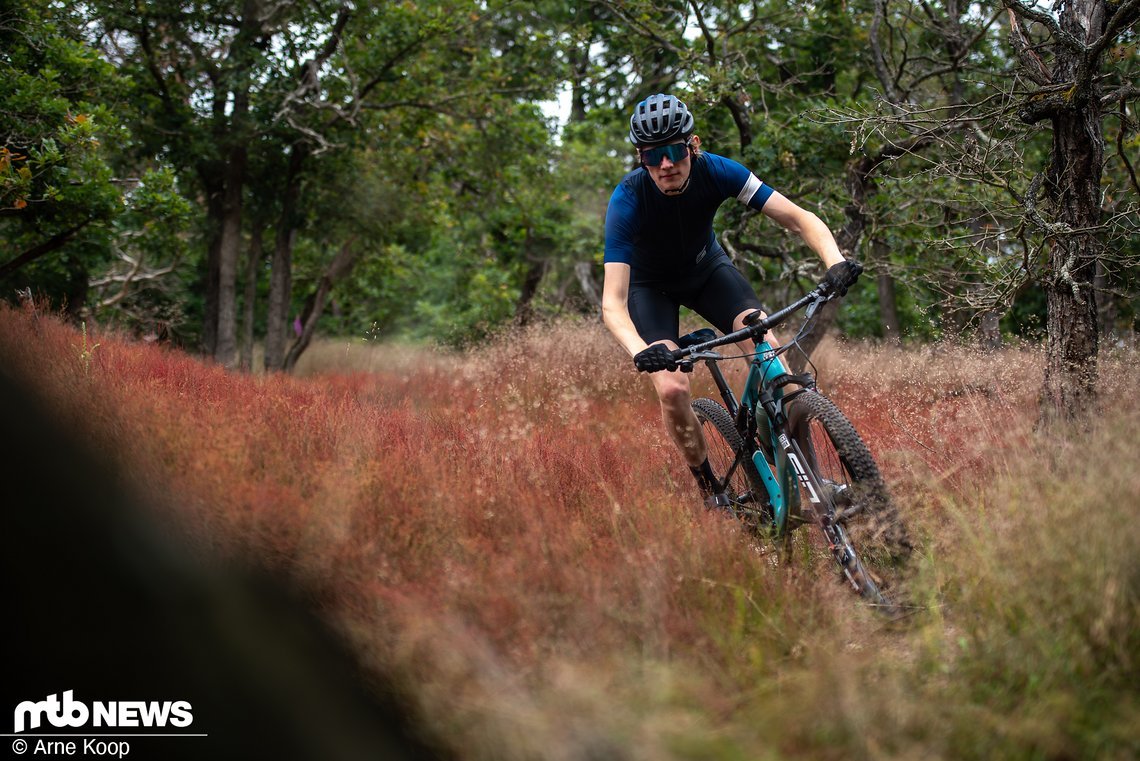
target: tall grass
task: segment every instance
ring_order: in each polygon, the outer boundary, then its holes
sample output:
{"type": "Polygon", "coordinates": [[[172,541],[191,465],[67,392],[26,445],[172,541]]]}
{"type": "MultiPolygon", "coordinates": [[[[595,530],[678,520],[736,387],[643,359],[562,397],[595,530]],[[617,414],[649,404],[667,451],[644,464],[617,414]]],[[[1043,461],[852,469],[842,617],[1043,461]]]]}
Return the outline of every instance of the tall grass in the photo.
{"type": "Polygon", "coordinates": [[[48,316],[0,311],[0,358],[36,384],[75,432],[99,443],[189,543],[288,574],[354,648],[366,677],[392,686],[414,711],[422,732],[463,759],[1055,758],[1129,758],[1140,754],[1134,727],[1140,724],[1140,533],[1136,521],[1139,408],[1135,356],[1105,361],[1104,409],[1088,432],[1059,434],[1033,430],[1042,356],[1032,349],[983,354],[953,348],[906,350],[837,344],[818,357],[823,385],[863,431],[920,541],[911,594],[924,608],[900,627],[863,610],[825,562],[809,556],[785,568],[734,522],[704,512],[677,456],[663,434],[651,389],[597,325],[569,323],[511,335],[463,356],[382,345],[325,344],[309,355],[301,378],[238,376],[162,348],[92,334],[87,357],[80,334],[48,316]]]}

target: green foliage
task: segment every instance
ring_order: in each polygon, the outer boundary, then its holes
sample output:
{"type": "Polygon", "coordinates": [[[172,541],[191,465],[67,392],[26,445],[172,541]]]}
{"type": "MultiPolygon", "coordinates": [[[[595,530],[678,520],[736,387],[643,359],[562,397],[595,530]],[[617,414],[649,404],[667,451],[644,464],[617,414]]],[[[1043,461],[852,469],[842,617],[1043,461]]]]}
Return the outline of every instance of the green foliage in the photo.
{"type": "MultiPolygon", "coordinates": [[[[208,250],[217,239],[226,187],[242,183],[241,247],[258,231],[265,243],[265,263],[254,269],[259,333],[263,333],[269,254],[279,238],[295,240],[290,315],[301,314],[334,255],[348,244],[361,253],[355,271],[335,285],[323,331],[399,333],[463,344],[514,322],[591,310],[583,273],[599,284],[605,201],[633,158],[625,139],[629,105],[653,91],[674,90],[694,108],[706,149],[740,160],[771,186],[819,215],[835,231],[851,230],[853,250],[872,274],[894,277],[903,334],[917,340],[972,329],[981,315],[997,310],[1007,332],[1027,336],[1041,308],[1038,279],[1048,240],[1038,225],[1020,223],[1022,198],[1050,148],[1048,132],[1020,124],[1001,108],[1014,68],[1002,15],[980,6],[838,0],[752,3],[627,0],[581,4],[454,0],[391,3],[282,5],[256,24],[237,0],[211,4],[17,1],[0,28],[0,265],[46,244],[56,247],[3,279],[5,297],[26,286],[140,330],[159,323],[189,339],[203,321],[208,250]],[[862,197],[853,202],[853,173],[861,161],[871,162],[862,197]],[[152,277],[121,288],[133,261],[152,277]],[[569,109],[553,122],[548,106],[560,95],[569,109]]],[[[765,217],[729,202],[716,227],[767,303],[784,302],[819,276],[818,262],[806,247],[765,217]]],[[[1136,196],[1128,172],[1136,141],[1134,108],[1128,103],[1107,121],[1105,210],[1116,236],[1106,280],[1118,330],[1134,321],[1136,196]]],[[[840,321],[856,337],[882,334],[877,294],[866,284],[852,293],[840,321]]],[[[1105,58],[1121,82],[1136,72],[1127,40],[1105,58]]]]}
{"type": "Polygon", "coordinates": [[[81,40],[82,19],[68,6],[27,0],[8,7],[0,34],[0,134],[0,262],[21,263],[0,280],[6,299],[17,289],[28,289],[76,312],[86,304],[89,281],[129,239],[131,247],[163,250],[179,224],[170,221],[189,214],[189,205],[178,193],[170,174],[141,167],[142,180],[122,179],[123,155],[130,139],[120,107],[128,85],[117,70],[81,40]]]}
{"type": "MultiPolygon", "coordinates": [[[[0,29],[0,104],[0,262],[11,262],[30,249],[51,244],[56,237],[75,237],[87,226],[113,218],[121,205],[121,194],[112,181],[109,148],[122,137],[116,118],[102,100],[113,90],[114,71],[92,51],[72,37],[74,20],[46,3],[24,2],[13,7],[0,29]]],[[[67,258],[41,263],[28,271],[11,273],[4,280],[5,291],[34,284],[50,297],[64,297],[70,290],[86,288],[83,278],[90,266],[105,258],[104,235],[100,230],[88,230],[67,258]]]]}

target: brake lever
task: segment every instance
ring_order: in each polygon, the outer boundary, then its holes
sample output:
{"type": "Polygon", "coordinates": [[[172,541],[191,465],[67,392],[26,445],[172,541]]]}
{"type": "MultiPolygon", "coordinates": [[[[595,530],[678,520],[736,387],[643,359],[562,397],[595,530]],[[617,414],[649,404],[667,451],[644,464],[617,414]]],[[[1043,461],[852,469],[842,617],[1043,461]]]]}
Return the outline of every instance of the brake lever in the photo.
{"type": "Polygon", "coordinates": [[[678,356],[677,361],[678,369],[686,373],[692,373],[697,362],[703,360],[714,360],[721,359],[721,355],[713,351],[706,351],[688,355],[682,358],[678,356]]]}
{"type": "Polygon", "coordinates": [[[811,304],[806,308],[804,322],[809,322],[819,308],[834,298],[834,294],[826,292],[822,285],[818,289],[819,297],[811,302],[811,304]]]}

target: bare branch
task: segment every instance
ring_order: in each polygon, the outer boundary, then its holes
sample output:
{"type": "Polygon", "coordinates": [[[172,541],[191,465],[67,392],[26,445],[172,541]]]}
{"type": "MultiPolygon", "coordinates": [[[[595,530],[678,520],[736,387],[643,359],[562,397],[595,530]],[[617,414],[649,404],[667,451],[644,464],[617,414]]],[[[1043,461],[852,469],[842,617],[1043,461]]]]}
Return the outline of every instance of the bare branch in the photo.
{"type": "Polygon", "coordinates": [[[62,247],[72,240],[78,233],[96,219],[92,218],[84,221],[67,230],[61,232],[23,252],[13,259],[0,266],[0,278],[4,277],[31,262],[62,247]]]}
{"type": "MultiPolygon", "coordinates": [[[[299,67],[299,85],[283,98],[281,105],[273,119],[274,123],[284,118],[288,121],[288,117],[294,109],[294,104],[300,103],[311,93],[318,92],[320,87],[319,74],[320,69],[336,51],[339,46],[345,28],[351,16],[351,7],[347,3],[341,5],[328,38],[322,47],[314,56],[299,67]]],[[[289,120],[290,125],[297,129],[296,124],[289,120]]]]}
{"type": "MultiPolygon", "coordinates": [[[[1137,179],[1137,174],[1124,149],[1125,122],[1127,117],[1124,101],[1120,100],[1120,111],[1121,123],[1117,134],[1116,141],[1117,154],[1123,163],[1130,178],[1133,189],[1140,195],[1140,183],[1137,179]]],[[[1137,88],[1130,88],[1134,90],[1137,88]]]]}
{"type": "Polygon", "coordinates": [[[1117,5],[1113,14],[1106,23],[1104,31],[1096,40],[1089,44],[1085,58],[1090,61],[1094,60],[1125,30],[1140,18],[1140,0],[1125,0],[1117,5]]]}
{"type": "Polygon", "coordinates": [[[99,301],[97,306],[104,308],[116,305],[125,300],[130,294],[134,285],[144,282],[156,281],[173,272],[180,263],[176,260],[164,267],[143,271],[143,266],[145,258],[141,251],[137,258],[131,258],[127,253],[119,252],[119,257],[131,267],[126,273],[111,273],[101,278],[92,280],[90,284],[94,288],[100,288],[114,284],[120,284],[118,291],[112,295],[99,301]]]}
{"type": "Polygon", "coordinates": [[[689,0],[689,4],[692,9],[706,43],[706,50],[708,59],[711,64],[716,66],[718,62],[715,47],[716,39],[707,24],[696,0],[689,0]]]}
{"type": "Polygon", "coordinates": [[[630,16],[619,4],[609,0],[600,0],[603,5],[629,26],[637,30],[642,35],[647,37],[671,52],[683,57],[687,51],[669,40],[661,36],[656,29],[636,18],[630,16]]]}
{"type": "Polygon", "coordinates": [[[1038,85],[1045,86],[1053,84],[1053,77],[1039,56],[1033,49],[1023,29],[1018,15],[1012,9],[1008,10],[1010,25],[1010,40],[1027,76],[1038,85]]]}
{"type": "Polygon", "coordinates": [[[1100,98],[1100,106],[1105,107],[1114,104],[1118,102],[1122,104],[1126,101],[1136,97],[1140,96],[1140,87],[1130,84],[1121,87],[1109,93],[1107,93],[1100,98]]]}
{"type": "Polygon", "coordinates": [[[1083,54],[1086,49],[1085,43],[1063,29],[1055,18],[1047,13],[1026,5],[1018,0],[1003,0],[1004,5],[1020,17],[1029,19],[1045,26],[1057,41],[1078,54],[1083,54]]]}
{"type": "Polygon", "coordinates": [[[888,72],[885,58],[879,40],[879,29],[885,18],[885,12],[886,0],[876,0],[869,34],[872,57],[872,61],[876,75],[890,103],[899,103],[900,97],[893,79],[888,72]]]}

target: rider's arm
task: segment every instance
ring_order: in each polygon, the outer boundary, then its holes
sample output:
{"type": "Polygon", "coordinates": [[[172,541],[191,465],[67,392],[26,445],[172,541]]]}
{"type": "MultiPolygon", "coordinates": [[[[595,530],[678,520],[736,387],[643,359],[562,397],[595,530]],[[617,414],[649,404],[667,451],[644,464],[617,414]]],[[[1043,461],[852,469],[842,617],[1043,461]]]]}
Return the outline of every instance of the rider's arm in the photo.
{"type": "Polygon", "coordinates": [[[631,269],[629,264],[608,262],[604,264],[604,279],[602,301],[603,322],[617,340],[632,356],[646,348],[647,344],[640,336],[628,312],[628,295],[631,269]]]}
{"type": "Polygon", "coordinates": [[[809,247],[819,255],[826,269],[845,260],[832,233],[819,217],[811,211],[804,209],[777,192],[773,192],[764,205],[762,212],[788,230],[799,235],[809,247]]]}

